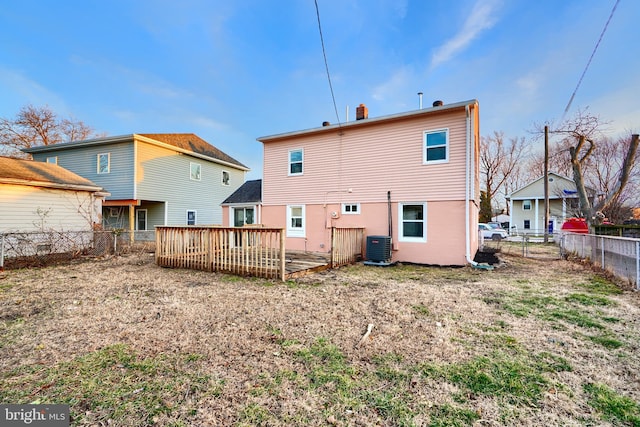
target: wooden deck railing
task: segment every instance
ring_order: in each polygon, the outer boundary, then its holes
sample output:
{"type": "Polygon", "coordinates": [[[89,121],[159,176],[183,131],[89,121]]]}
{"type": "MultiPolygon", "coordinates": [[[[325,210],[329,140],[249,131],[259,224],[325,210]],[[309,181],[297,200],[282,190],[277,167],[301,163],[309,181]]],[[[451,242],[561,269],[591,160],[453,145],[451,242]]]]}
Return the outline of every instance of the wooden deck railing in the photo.
{"type": "Polygon", "coordinates": [[[285,247],[284,230],[279,228],[251,228],[206,226],[158,226],[156,230],[156,264],[163,267],[198,269],[200,270],[226,272],[241,275],[247,275],[285,280],[285,247]]]}
{"type": "Polygon", "coordinates": [[[364,228],[340,228],[332,227],[332,234],[331,267],[334,268],[344,265],[354,263],[362,259],[363,254],[364,234],[364,228]]]}

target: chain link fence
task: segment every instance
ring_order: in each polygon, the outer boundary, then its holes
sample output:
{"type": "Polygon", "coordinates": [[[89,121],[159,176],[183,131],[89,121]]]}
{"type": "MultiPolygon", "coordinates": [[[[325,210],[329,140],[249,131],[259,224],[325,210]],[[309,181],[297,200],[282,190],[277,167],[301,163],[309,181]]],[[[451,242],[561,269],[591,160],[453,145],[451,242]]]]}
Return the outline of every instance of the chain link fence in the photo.
{"type": "Polygon", "coordinates": [[[132,239],[129,231],[114,230],[112,231],[58,231],[36,232],[16,232],[0,234],[0,269],[24,268],[38,266],[45,266],[68,261],[83,257],[99,257],[109,255],[119,255],[136,251],[154,252],[155,248],[155,231],[143,232],[136,231],[132,239]]]}

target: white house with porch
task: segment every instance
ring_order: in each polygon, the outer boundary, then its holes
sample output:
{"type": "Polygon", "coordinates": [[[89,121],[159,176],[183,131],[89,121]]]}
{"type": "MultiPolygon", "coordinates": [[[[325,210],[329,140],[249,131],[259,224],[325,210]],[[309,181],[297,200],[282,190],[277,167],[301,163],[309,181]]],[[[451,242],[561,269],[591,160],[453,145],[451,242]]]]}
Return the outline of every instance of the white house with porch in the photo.
{"type": "MultiPolygon", "coordinates": [[[[511,193],[507,198],[509,205],[511,234],[545,234],[545,208],[544,177],[541,177],[511,193]]],[[[553,232],[559,230],[563,222],[568,218],[577,216],[579,212],[579,199],[573,179],[551,172],[548,175],[549,191],[549,231],[553,232]]],[[[591,196],[595,193],[592,189],[587,189],[591,196]]]]}

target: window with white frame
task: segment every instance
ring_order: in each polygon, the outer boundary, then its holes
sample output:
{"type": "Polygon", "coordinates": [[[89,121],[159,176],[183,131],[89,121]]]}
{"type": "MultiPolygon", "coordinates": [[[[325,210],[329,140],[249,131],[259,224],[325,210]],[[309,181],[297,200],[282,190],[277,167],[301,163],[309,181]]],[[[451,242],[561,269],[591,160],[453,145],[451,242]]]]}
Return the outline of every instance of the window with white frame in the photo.
{"type": "Polygon", "coordinates": [[[297,149],[295,150],[290,150],[288,156],[289,154],[289,170],[288,175],[303,175],[303,159],[304,155],[302,149],[297,149]]]}
{"type": "Polygon", "coordinates": [[[426,219],[427,205],[425,201],[424,203],[399,203],[399,241],[410,242],[426,242],[426,219]]]}
{"type": "Polygon", "coordinates": [[[287,237],[305,237],[305,205],[288,205],[287,208],[287,237]]]}
{"type": "Polygon", "coordinates": [[[201,179],[201,164],[192,162],[190,162],[190,180],[196,181],[200,181],[201,179]]]}
{"type": "Polygon", "coordinates": [[[427,164],[436,163],[443,163],[448,161],[449,141],[448,133],[449,133],[448,129],[438,129],[440,130],[426,131],[424,132],[423,151],[423,163],[427,164]]]}
{"type": "Polygon", "coordinates": [[[110,153],[99,153],[101,154],[97,154],[97,173],[100,174],[106,174],[110,173],[110,153]]]}
{"type": "Polygon", "coordinates": [[[222,185],[228,186],[229,184],[230,186],[230,176],[228,171],[222,171],[222,185]]]}
{"type": "Polygon", "coordinates": [[[187,225],[196,225],[197,218],[197,214],[195,210],[187,210],[187,225]]]}
{"type": "Polygon", "coordinates": [[[58,162],[58,160],[57,156],[52,156],[54,157],[47,157],[46,159],[46,163],[55,164],[59,163],[58,162]]]}
{"type": "Polygon", "coordinates": [[[523,224],[523,228],[526,229],[530,229],[531,227],[530,220],[524,220],[523,224]]]}
{"type": "Polygon", "coordinates": [[[342,206],[342,213],[345,214],[360,214],[360,204],[358,203],[343,203],[342,206]]]}
{"type": "Polygon", "coordinates": [[[531,210],[532,205],[531,200],[524,200],[522,204],[523,211],[524,210],[531,210]]]}

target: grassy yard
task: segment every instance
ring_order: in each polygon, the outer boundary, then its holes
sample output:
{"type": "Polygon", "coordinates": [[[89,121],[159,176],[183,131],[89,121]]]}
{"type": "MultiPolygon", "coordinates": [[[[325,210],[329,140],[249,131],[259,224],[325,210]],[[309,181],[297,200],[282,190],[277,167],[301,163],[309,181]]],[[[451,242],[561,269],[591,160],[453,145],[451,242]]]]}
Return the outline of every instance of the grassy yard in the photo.
{"type": "Polygon", "coordinates": [[[640,426],[640,295],[581,264],[561,259],[522,258],[518,248],[503,247],[502,266],[491,271],[402,265],[386,268],[357,265],[282,283],[203,272],[158,268],[147,253],[46,268],[0,272],[0,400],[4,403],[69,403],[73,425],[246,426],[346,426],[369,425],[408,426],[582,425],[640,426]],[[362,340],[369,324],[374,325],[368,339],[362,340]]]}

